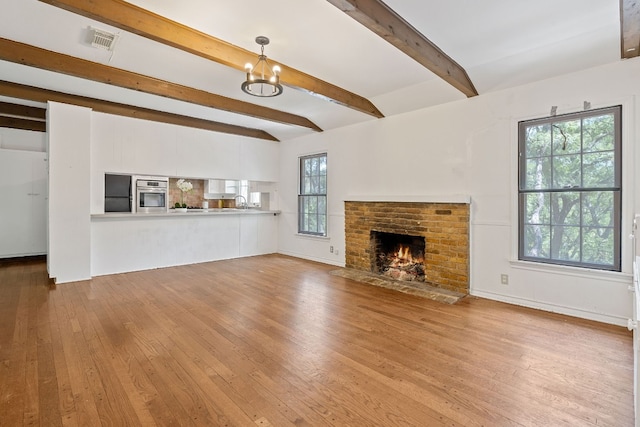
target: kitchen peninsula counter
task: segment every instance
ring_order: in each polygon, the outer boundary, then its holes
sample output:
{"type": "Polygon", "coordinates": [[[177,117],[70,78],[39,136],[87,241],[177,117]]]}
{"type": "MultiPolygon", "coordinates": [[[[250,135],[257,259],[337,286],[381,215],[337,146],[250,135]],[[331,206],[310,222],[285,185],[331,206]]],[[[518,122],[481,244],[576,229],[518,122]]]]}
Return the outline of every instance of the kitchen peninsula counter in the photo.
{"type": "Polygon", "coordinates": [[[194,209],[184,212],[138,213],[108,213],[91,215],[91,276],[96,276],[183,265],[272,253],[278,252],[278,211],[267,210],[226,208],[224,209],[194,209]]]}

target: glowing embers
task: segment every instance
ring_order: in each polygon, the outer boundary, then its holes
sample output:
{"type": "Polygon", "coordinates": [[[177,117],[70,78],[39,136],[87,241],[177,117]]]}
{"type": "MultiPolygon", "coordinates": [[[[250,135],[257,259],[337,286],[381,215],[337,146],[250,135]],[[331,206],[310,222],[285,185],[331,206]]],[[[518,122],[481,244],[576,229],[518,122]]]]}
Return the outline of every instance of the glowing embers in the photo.
{"type": "Polygon", "coordinates": [[[371,231],[371,245],[373,257],[372,262],[372,271],[379,274],[398,280],[405,281],[425,281],[425,267],[424,263],[425,245],[425,238],[421,236],[415,236],[375,231],[371,231]]]}

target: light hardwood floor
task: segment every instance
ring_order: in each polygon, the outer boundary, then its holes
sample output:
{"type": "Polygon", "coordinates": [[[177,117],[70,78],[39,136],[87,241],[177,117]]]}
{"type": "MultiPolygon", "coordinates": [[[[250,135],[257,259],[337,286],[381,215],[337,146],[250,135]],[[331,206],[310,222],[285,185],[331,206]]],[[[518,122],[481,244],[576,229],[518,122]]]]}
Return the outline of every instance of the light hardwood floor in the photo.
{"type": "Polygon", "coordinates": [[[330,275],[334,267],[278,255],[272,255],[99,277],[85,282],[62,284],[50,290],[43,261],[0,265],[0,425],[138,426],[171,425],[228,426],[443,426],[633,426],[632,339],[627,329],[470,297],[455,305],[448,305],[330,275]]]}

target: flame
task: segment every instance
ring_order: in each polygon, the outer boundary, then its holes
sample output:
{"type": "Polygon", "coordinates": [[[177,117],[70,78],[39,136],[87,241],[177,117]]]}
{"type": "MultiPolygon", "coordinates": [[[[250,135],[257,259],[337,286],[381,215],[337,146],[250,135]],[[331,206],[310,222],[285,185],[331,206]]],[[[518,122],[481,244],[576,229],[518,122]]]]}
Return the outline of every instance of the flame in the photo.
{"type": "Polygon", "coordinates": [[[411,254],[411,250],[410,246],[400,244],[397,251],[396,250],[395,255],[390,264],[391,267],[400,267],[415,263],[422,263],[423,259],[419,257],[415,257],[411,254]]]}
{"type": "Polygon", "coordinates": [[[410,248],[408,246],[400,245],[399,246],[398,251],[395,257],[401,260],[410,261],[412,260],[412,256],[410,252],[410,248]]]}

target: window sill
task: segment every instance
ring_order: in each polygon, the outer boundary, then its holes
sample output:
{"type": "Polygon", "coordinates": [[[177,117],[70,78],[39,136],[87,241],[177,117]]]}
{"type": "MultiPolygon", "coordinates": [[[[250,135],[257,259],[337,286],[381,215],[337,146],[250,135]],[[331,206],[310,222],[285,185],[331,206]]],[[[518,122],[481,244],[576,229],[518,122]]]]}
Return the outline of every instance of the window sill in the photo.
{"type": "Polygon", "coordinates": [[[323,236],[307,234],[300,233],[296,233],[294,236],[301,238],[305,238],[313,240],[330,240],[330,237],[328,236],[323,236]]]}
{"type": "Polygon", "coordinates": [[[510,260],[509,262],[512,268],[539,272],[555,274],[592,279],[599,279],[624,283],[630,283],[632,279],[632,275],[630,273],[610,271],[578,267],[540,263],[520,260],[510,260]]]}

